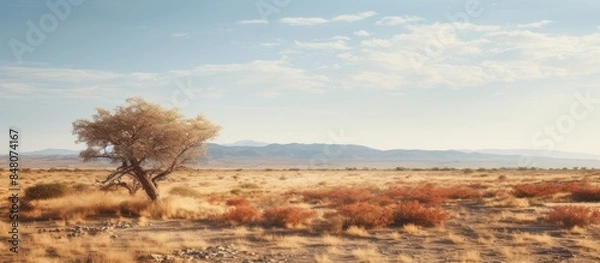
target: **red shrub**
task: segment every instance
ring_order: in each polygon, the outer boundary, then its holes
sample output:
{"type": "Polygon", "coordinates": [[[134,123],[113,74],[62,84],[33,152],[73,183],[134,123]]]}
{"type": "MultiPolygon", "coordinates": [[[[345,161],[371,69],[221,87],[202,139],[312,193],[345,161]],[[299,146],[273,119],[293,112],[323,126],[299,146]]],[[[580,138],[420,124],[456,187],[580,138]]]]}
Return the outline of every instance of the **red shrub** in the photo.
{"type": "Polygon", "coordinates": [[[565,189],[564,185],[557,183],[537,183],[535,184],[527,184],[517,185],[513,187],[514,191],[514,196],[519,198],[532,197],[545,197],[553,195],[560,192],[563,192],[565,189]]]}
{"type": "Polygon", "coordinates": [[[337,212],[326,212],[324,215],[325,220],[326,218],[325,225],[325,229],[330,232],[336,234],[338,234],[342,232],[344,227],[345,221],[345,217],[341,215],[337,212]]]}
{"type": "Polygon", "coordinates": [[[482,195],[479,191],[471,187],[463,186],[455,186],[457,187],[452,187],[442,188],[438,190],[443,192],[440,194],[450,199],[473,199],[480,198],[482,195]]]}
{"type": "Polygon", "coordinates": [[[325,202],[329,202],[334,205],[340,205],[349,204],[366,201],[373,197],[372,189],[360,188],[338,188],[340,189],[323,190],[309,191],[305,191],[301,193],[304,197],[306,201],[312,201],[316,200],[325,202]]]}
{"type": "Polygon", "coordinates": [[[366,203],[358,203],[352,204],[344,205],[338,208],[339,214],[343,216],[346,226],[361,226],[367,228],[371,228],[384,227],[392,223],[392,211],[383,207],[366,203]]]}
{"type": "Polygon", "coordinates": [[[285,227],[295,227],[295,226],[307,224],[316,214],[315,212],[308,209],[297,207],[279,207],[275,208],[266,209],[263,215],[265,224],[272,226],[285,227]]]}
{"type": "Polygon", "coordinates": [[[411,202],[401,203],[394,209],[393,213],[393,217],[394,223],[400,225],[411,224],[429,227],[435,226],[435,225],[446,221],[449,217],[447,213],[443,211],[438,207],[425,207],[417,201],[413,201],[411,202]]]}
{"type": "Polygon", "coordinates": [[[243,198],[234,198],[226,201],[226,205],[231,206],[247,206],[249,205],[249,201],[247,199],[243,198]]]}
{"type": "Polygon", "coordinates": [[[592,224],[596,224],[600,223],[600,210],[594,210],[588,207],[580,206],[555,206],[547,215],[547,220],[552,223],[560,225],[567,228],[573,228],[574,226],[578,226],[583,227],[592,224]]]}
{"type": "Polygon", "coordinates": [[[403,201],[417,201],[423,204],[436,205],[446,201],[447,197],[445,192],[438,189],[435,184],[423,184],[425,185],[420,185],[413,188],[409,187],[396,187],[388,189],[384,194],[389,197],[396,200],[403,201]]]}
{"type": "Polygon", "coordinates": [[[221,196],[215,195],[211,195],[206,198],[206,201],[212,204],[216,204],[222,202],[224,198],[221,196]]]}
{"type": "Polygon", "coordinates": [[[573,188],[571,191],[571,198],[576,201],[581,202],[600,202],[600,187],[596,186],[581,186],[579,187],[573,188]]]}
{"type": "Polygon", "coordinates": [[[262,219],[260,211],[256,208],[251,206],[238,206],[231,209],[226,212],[223,216],[223,220],[232,224],[237,224],[254,223],[258,222],[262,219]]]}

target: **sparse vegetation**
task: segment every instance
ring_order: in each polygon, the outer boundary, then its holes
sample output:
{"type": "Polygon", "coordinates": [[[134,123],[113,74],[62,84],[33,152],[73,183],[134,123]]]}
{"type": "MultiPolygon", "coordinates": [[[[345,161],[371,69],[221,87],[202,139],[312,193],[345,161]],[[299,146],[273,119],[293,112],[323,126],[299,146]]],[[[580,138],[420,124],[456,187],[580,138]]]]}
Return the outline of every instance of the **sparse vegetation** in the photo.
{"type": "MultiPolygon", "coordinates": [[[[372,171],[308,170],[301,172],[310,190],[298,191],[294,181],[299,172],[286,169],[268,173],[263,170],[244,170],[243,174],[234,170],[184,170],[171,189],[166,189],[160,202],[149,202],[144,195],[130,196],[126,191],[104,192],[80,179],[100,174],[106,170],[33,172],[24,179],[39,185],[50,182],[68,187],[67,194],[49,199],[23,200],[21,218],[26,222],[36,222],[36,228],[54,229],[60,228],[61,232],[38,233],[28,230],[33,236],[55,240],[60,235],[68,241],[98,244],[91,239],[106,239],[105,247],[123,246],[132,251],[124,262],[140,262],[143,255],[156,254],[171,255],[174,250],[193,248],[189,243],[200,234],[210,242],[201,247],[220,245],[224,237],[234,237],[229,243],[244,250],[265,251],[264,247],[285,253],[315,253],[319,259],[334,262],[368,262],[358,257],[376,251],[383,262],[415,262],[443,256],[458,262],[474,262],[492,260],[515,260],[543,261],[549,258],[541,254],[532,254],[529,250],[560,246],[579,253],[579,258],[589,259],[597,247],[586,241],[598,234],[597,225],[600,212],[591,204],[569,205],[570,201],[593,202],[597,187],[594,175],[558,170],[547,176],[527,176],[530,170],[520,171],[518,176],[511,176],[509,169],[495,176],[506,175],[506,180],[500,184],[492,177],[470,176],[468,181],[461,182],[449,176],[465,177],[461,169],[447,170],[441,168],[427,171],[427,175],[393,169],[372,171]],[[115,238],[99,233],[94,236],[64,237],[73,226],[101,225],[97,218],[138,223],[134,231],[113,230],[115,238]],[[551,195],[537,193],[540,197],[515,198],[515,186],[533,185],[532,189],[544,192],[543,184],[554,184],[561,190],[551,195]],[[460,254],[439,254],[439,245],[464,247],[460,254]],[[405,243],[406,254],[392,256],[386,246],[405,243]],[[163,237],[137,238],[138,233],[160,235],[164,231],[154,232],[155,227],[168,230],[163,237]],[[540,225],[560,227],[545,233],[535,232],[540,225]],[[257,184],[260,188],[241,188],[242,184],[257,184]],[[184,239],[176,236],[188,232],[192,235],[184,239]],[[477,253],[471,247],[472,241],[477,243],[477,253]],[[503,229],[516,227],[520,231],[509,231],[503,229]],[[73,176],[66,180],[61,177],[66,175],[73,176]],[[239,181],[233,179],[234,174],[239,176],[239,181]],[[289,180],[279,180],[283,175],[289,180]]],[[[67,251],[51,242],[25,240],[29,244],[46,247],[35,254],[39,262],[66,262],[83,260],[91,247],[83,245],[67,251]]],[[[115,259],[119,256],[89,256],[94,260],[115,259]]],[[[7,232],[11,229],[0,225],[0,230],[7,232]]]]}
{"type": "Polygon", "coordinates": [[[576,201],[579,202],[600,202],[600,186],[596,186],[584,185],[586,186],[582,186],[572,189],[571,192],[571,198],[576,201]]]}
{"type": "Polygon", "coordinates": [[[576,206],[570,205],[568,206],[559,206],[553,207],[551,211],[547,214],[547,220],[551,223],[557,224],[566,228],[572,228],[576,226],[580,227],[584,227],[592,224],[596,224],[600,223],[600,211],[592,209],[588,207],[582,206],[576,206]]]}
{"type": "Polygon", "coordinates": [[[56,198],[65,196],[69,191],[69,187],[63,184],[55,183],[45,183],[41,184],[38,184],[34,186],[29,187],[25,189],[25,195],[28,200],[38,200],[56,198]]]}
{"type": "Polygon", "coordinates": [[[237,206],[228,210],[223,216],[223,220],[233,225],[242,224],[255,223],[259,223],[262,219],[262,214],[260,210],[252,206],[247,205],[245,206],[237,206]]]}
{"type": "Polygon", "coordinates": [[[250,205],[249,201],[245,198],[243,198],[237,197],[239,198],[235,198],[227,200],[226,203],[227,206],[246,206],[250,205]]]}
{"type": "Polygon", "coordinates": [[[540,183],[536,184],[528,184],[518,185],[514,187],[514,193],[515,197],[521,198],[528,197],[541,197],[550,196],[559,192],[564,188],[560,185],[555,183],[540,183]]]}
{"type": "Polygon", "coordinates": [[[402,225],[410,224],[427,227],[432,227],[448,220],[449,216],[448,214],[437,207],[425,207],[421,205],[418,201],[413,201],[411,202],[406,202],[398,205],[393,211],[393,220],[395,224],[402,225]]]}
{"type": "Polygon", "coordinates": [[[385,227],[392,223],[392,212],[390,209],[384,208],[380,206],[367,203],[357,203],[353,204],[341,205],[338,209],[339,214],[344,217],[344,222],[345,226],[355,226],[367,228],[367,229],[372,228],[385,227]]]}
{"type": "Polygon", "coordinates": [[[173,188],[169,191],[170,194],[184,197],[201,198],[202,196],[202,194],[195,190],[189,187],[182,186],[178,186],[173,188]]]}
{"type": "Polygon", "coordinates": [[[316,214],[315,212],[304,208],[298,207],[277,207],[273,208],[265,209],[263,216],[264,222],[267,226],[288,227],[296,227],[302,225],[306,225],[316,214]]]}

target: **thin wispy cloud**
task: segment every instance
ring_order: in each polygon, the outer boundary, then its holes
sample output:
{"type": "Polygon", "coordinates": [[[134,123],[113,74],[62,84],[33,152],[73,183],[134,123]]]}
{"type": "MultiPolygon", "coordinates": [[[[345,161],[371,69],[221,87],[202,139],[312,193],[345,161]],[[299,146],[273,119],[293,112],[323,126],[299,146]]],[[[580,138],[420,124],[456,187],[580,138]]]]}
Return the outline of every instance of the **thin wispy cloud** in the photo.
{"type": "Polygon", "coordinates": [[[312,26],[325,24],[335,22],[344,22],[351,23],[358,22],[377,15],[377,12],[373,11],[366,11],[353,14],[344,14],[335,16],[330,19],[326,19],[321,17],[288,17],[280,19],[280,22],[292,26],[312,26]]]}
{"type": "Polygon", "coordinates": [[[258,95],[259,97],[268,98],[275,98],[280,97],[283,93],[276,91],[266,90],[268,91],[261,91],[258,95]]]}
{"type": "Polygon", "coordinates": [[[171,34],[172,37],[179,38],[183,38],[190,37],[191,33],[192,32],[178,32],[171,34]]]}
{"type": "MultiPolygon", "coordinates": [[[[192,95],[183,110],[186,114],[205,113],[225,127],[227,139],[264,134],[264,127],[289,141],[340,125],[361,130],[365,142],[374,142],[395,147],[421,147],[424,140],[431,147],[449,147],[447,137],[464,138],[460,145],[465,148],[497,143],[494,138],[503,138],[499,146],[530,136],[532,124],[544,128],[543,120],[552,121],[576,90],[590,88],[594,98],[600,98],[597,85],[600,77],[600,18],[574,15],[600,12],[600,5],[574,5],[568,2],[538,5],[524,1],[504,1],[502,5],[481,1],[478,16],[455,24],[446,14],[462,19],[463,6],[431,6],[423,1],[380,1],[361,6],[361,1],[294,1],[259,1],[265,9],[257,10],[255,4],[231,6],[221,1],[210,2],[211,15],[189,11],[209,8],[204,1],[191,1],[187,7],[168,8],[178,4],[138,5],[135,11],[122,6],[108,5],[106,10],[127,15],[93,17],[75,14],[86,10],[74,8],[69,17],[39,45],[28,43],[24,17],[6,13],[6,40],[13,38],[33,48],[14,48],[6,41],[6,52],[0,52],[0,101],[6,113],[15,108],[21,109],[14,115],[0,116],[0,123],[20,125],[33,136],[44,138],[46,130],[70,147],[72,141],[69,122],[96,107],[111,108],[128,96],[141,96],[169,106],[174,95],[181,97],[192,95]],[[301,114],[287,117],[274,109],[280,106],[306,108],[306,102],[311,102],[315,115],[301,114]],[[469,120],[493,120],[493,128],[487,122],[471,122],[442,133],[422,121],[449,126],[469,120]],[[222,105],[270,108],[251,116],[244,109],[223,111],[222,105]],[[317,113],[333,109],[339,113],[333,121],[318,117],[317,113]],[[41,111],[42,107],[67,109],[51,115],[41,111]],[[363,127],[375,127],[390,133],[383,135],[363,127]],[[97,39],[96,32],[119,32],[97,39]],[[176,84],[191,78],[194,85],[181,86],[176,84]],[[536,6],[536,13],[515,12],[536,6]],[[364,98],[364,106],[356,107],[356,98],[364,98]],[[50,125],[61,126],[64,131],[52,131],[50,125]],[[463,102],[467,110],[452,110],[463,102]],[[407,125],[397,125],[396,119],[402,119],[407,125]],[[394,116],[384,115],[380,112],[395,112],[394,116]],[[16,63],[21,52],[23,64],[16,63]],[[553,109],[545,114],[538,109],[553,109]],[[34,121],[43,115],[44,121],[34,121]],[[555,12],[562,9],[573,12],[555,12]]],[[[600,129],[600,122],[587,121],[579,133],[560,143],[598,152],[600,147],[589,144],[597,133],[587,128],[600,129]]],[[[46,140],[49,147],[57,141],[53,136],[46,140]]]]}
{"type": "Polygon", "coordinates": [[[417,16],[388,16],[382,18],[375,23],[378,25],[386,25],[391,26],[398,25],[415,22],[422,21],[424,20],[424,18],[417,16]]]}
{"type": "Polygon", "coordinates": [[[308,49],[318,50],[331,51],[342,51],[352,49],[347,45],[346,41],[340,39],[336,39],[338,40],[334,40],[325,42],[308,42],[296,41],[294,42],[296,46],[301,48],[308,49]]]}
{"type": "Polygon", "coordinates": [[[286,17],[288,18],[283,18],[279,20],[281,23],[292,26],[313,26],[327,23],[330,22],[326,19],[317,17],[286,17]]]}
{"type": "Polygon", "coordinates": [[[377,12],[373,11],[365,11],[367,12],[363,12],[355,14],[349,14],[339,15],[332,18],[331,21],[338,22],[336,21],[350,22],[348,23],[360,21],[376,15],[377,15],[377,12]]]}
{"type": "Polygon", "coordinates": [[[271,48],[276,47],[281,45],[281,43],[279,42],[263,42],[265,43],[260,43],[260,46],[266,48],[271,48]]]}
{"type": "Polygon", "coordinates": [[[526,24],[520,24],[516,26],[519,28],[542,28],[545,26],[553,23],[553,21],[549,20],[542,20],[537,22],[526,24]]]}
{"type": "Polygon", "coordinates": [[[356,31],[352,33],[357,36],[366,37],[371,35],[368,31],[364,30],[358,30],[360,31],[356,31]]]}
{"type": "Polygon", "coordinates": [[[254,25],[267,24],[270,22],[267,20],[259,19],[256,19],[252,20],[242,20],[237,22],[238,24],[243,25],[254,25]]]}

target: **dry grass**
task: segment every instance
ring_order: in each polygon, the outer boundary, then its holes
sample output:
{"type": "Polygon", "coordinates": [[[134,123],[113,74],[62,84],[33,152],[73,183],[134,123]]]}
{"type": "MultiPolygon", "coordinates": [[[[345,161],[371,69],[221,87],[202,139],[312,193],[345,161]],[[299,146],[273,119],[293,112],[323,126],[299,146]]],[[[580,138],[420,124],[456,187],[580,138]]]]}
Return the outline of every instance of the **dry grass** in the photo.
{"type": "Polygon", "coordinates": [[[274,241],[275,241],[276,245],[281,248],[292,249],[298,249],[302,247],[309,242],[307,242],[306,238],[305,238],[301,236],[291,235],[289,236],[282,236],[276,237],[274,241]]]}
{"type": "Polygon", "coordinates": [[[516,248],[505,246],[507,247],[504,247],[500,248],[500,253],[508,262],[523,263],[531,263],[536,262],[532,260],[531,254],[527,249],[522,247],[516,248]]]}
{"type": "Polygon", "coordinates": [[[411,257],[404,255],[399,255],[398,258],[397,257],[399,263],[411,263],[415,262],[412,257],[411,257]]]}
{"type": "Polygon", "coordinates": [[[465,242],[465,238],[461,236],[451,232],[449,232],[447,236],[447,239],[450,243],[455,244],[463,244],[465,242]]]}
{"type": "Polygon", "coordinates": [[[596,241],[598,240],[580,239],[582,240],[577,240],[577,245],[585,248],[593,252],[600,252],[600,243],[596,241]]]}
{"type": "Polygon", "coordinates": [[[402,226],[402,228],[406,233],[411,234],[418,234],[422,233],[422,229],[418,226],[414,224],[406,224],[402,226]]]}
{"type": "Polygon", "coordinates": [[[326,246],[337,246],[343,243],[343,241],[339,238],[338,237],[327,234],[324,234],[322,238],[321,243],[326,246]]]}
{"type": "Polygon", "coordinates": [[[469,250],[465,252],[460,253],[462,254],[461,260],[462,258],[462,262],[469,262],[473,263],[474,262],[476,263],[481,262],[481,256],[479,251],[473,250],[469,250]]]}
{"type": "MultiPolygon", "coordinates": [[[[556,203],[568,204],[572,201],[586,201],[574,193],[593,197],[597,178],[589,175],[586,184],[578,183],[584,175],[571,171],[488,171],[489,176],[482,176],[477,172],[467,176],[461,171],[418,170],[410,171],[362,171],[304,170],[300,171],[224,170],[186,171],[161,193],[162,201],[152,204],[141,192],[132,197],[124,191],[102,192],[80,184],[106,171],[52,172],[33,170],[23,176],[23,184],[62,183],[74,190],[61,197],[29,201],[30,210],[22,212],[23,218],[36,220],[23,224],[23,233],[33,233],[24,237],[24,255],[34,258],[31,262],[136,262],[139,256],[153,254],[171,254],[173,250],[229,244],[241,251],[255,251],[259,255],[282,253],[291,255],[288,262],[435,262],[441,258],[458,262],[546,262],[552,260],[551,255],[537,252],[556,247],[571,251],[583,262],[593,262],[600,249],[593,241],[600,229],[589,224],[573,224],[578,220],[562,221],[568,210],[551,222],[550,217],[556,203]],[[115,221],[132,221],[140,224],[133,229],[113,230],[119,238],[111,238],[109,233],[65,239],[65,233],[36,233],[39,227],[48,229],[99,224],[99,218],[115,221]],[[526,185],[539,192],[532,197],[516,198],[513,194],[515,186],[526,185]],[[299,211],[316,214],[315,218],[295,225],[289,222],[307,218],[306,214],[288,212],[289,207],[300,207],[299,211]],[[558,193],[547,195],[554,190],[542,184],[555,184],[563,187],[558,193]],[[388,210],[392,212],[392,224],[385,219],[388,210]],[[563,229],[552,226],[550,222],[562,227],[572,224],[573,228],[563,229]],[[294,229],[270,228],[264,226],[286,226],[294,229]],[[236,188],[240,190],[235,196],[229,191],[236,188]],[[229,227],[220,222],[241,226],[229,227]],[[302,192],[296,189],[315,189],[302,192]],[[539,232],[541,226],[547,233],[539,232]]],[[[594,218],[594,208],[584,213],[589,218],[594,218]]],[[[1,223],[0,231],[9,231],[8,224],[1,223]]],[[[8,190],[0,188],[0,194],[6,195],[8,190]]],[[[7,254],[0,252],[0,259],[7,254]]]]}
{"type": "Polygon", "coordinates": [[[46,220],[64,220],[75,221],[94,216],[108,216],[141,217],[164,219],[204,219],[213,217],[223,212],[225,208],[218,206],[212,205],[206,202],[187,197],[168,196],[159,202],[149,202],[146,197],[140,195],[132,197],[128,194],[114,193],[108,193],[97,191],[91,191],[84,194],[74,194],[47,200],[32,201],[33,208],[23,212],[23,218],[27,219],[46,220]]]}
{"type": "Polygon", "coordinates": [[[356,249],[351,252],[352,255],[361,262],[372,263],[379,263],[384,262],[386,261],[384,257],[378,252],[376,248],[366,248],[362,249],[356,249]]]}
{"type": "Polygon", "coordinates": [[[315,258],[315,262],[318,263],[333,263],[335,262],[331,260],[328,255],[324,254],[322,255],[316,255],[315,258]]]}
{"type": "Polygon", "coordinates": [[[174,187],[168,192],[172,195],[176,195],[184,197],[201,198],[204,196],[199,192],[192,188],[184,186],[176,186],[178,187],[174,187]]]}
{"type": "Polygon", "coordinates": [[[393,240],[399,240],[401,238],[401,234],[395,231],[394,231],[389,234],[389,238],[393,240]]]}
{"type": "Polygon", "coordinates": [[[366,229],[361,227],[355,226],[351,226],[344,232],[348,235],[358,237],[369,237],[370,235],[366,229]]]}
{"type": "Polygon", "coordinates": [[[518,245],[530,244],[532,242],[545,245],[551,245],[555,242],[554,241],[552,237],[546,233],[541,234],[521,233],[514,233],[513,236],[514,243],[518,245]]]}
{"type": "Polygon", "coordinates": [[[242,237],[247,235],[251,233],[246,227],[240,226],[242,227],[235,227],[232,231],[232,233],[236,236],[242,236],[242,237]]]}

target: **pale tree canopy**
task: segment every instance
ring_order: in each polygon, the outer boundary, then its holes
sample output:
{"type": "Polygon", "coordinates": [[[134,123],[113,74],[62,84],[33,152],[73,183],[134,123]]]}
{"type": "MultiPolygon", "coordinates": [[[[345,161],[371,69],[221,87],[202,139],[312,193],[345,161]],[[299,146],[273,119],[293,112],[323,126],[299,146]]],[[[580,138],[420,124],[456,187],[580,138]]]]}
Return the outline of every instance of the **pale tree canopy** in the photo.
{"type": "Polygon", "coordinates": [[[117,107],[114,111],[98,108],[96,113],[89,119],[78,119],[73,124],[73,134],[77,136],[77,143],[86,143],[87,148],[79,154],[84,162],[100,159],[106,159],[122,165],[100,182],[103,187],[116,186],[126,187],[133,195],[141,186],[152,200],[158,200],[157,182],[163,180],[177,168],[193,161],[197,158],[203,156],[205,152],[204,142],[215,137],[221,128],[213,124],[201,115],[191,118],[184,118],[177,109],[165,109],[158,104],[150,103],[139,97],[126,99],[126,105],[117,107]]]}

